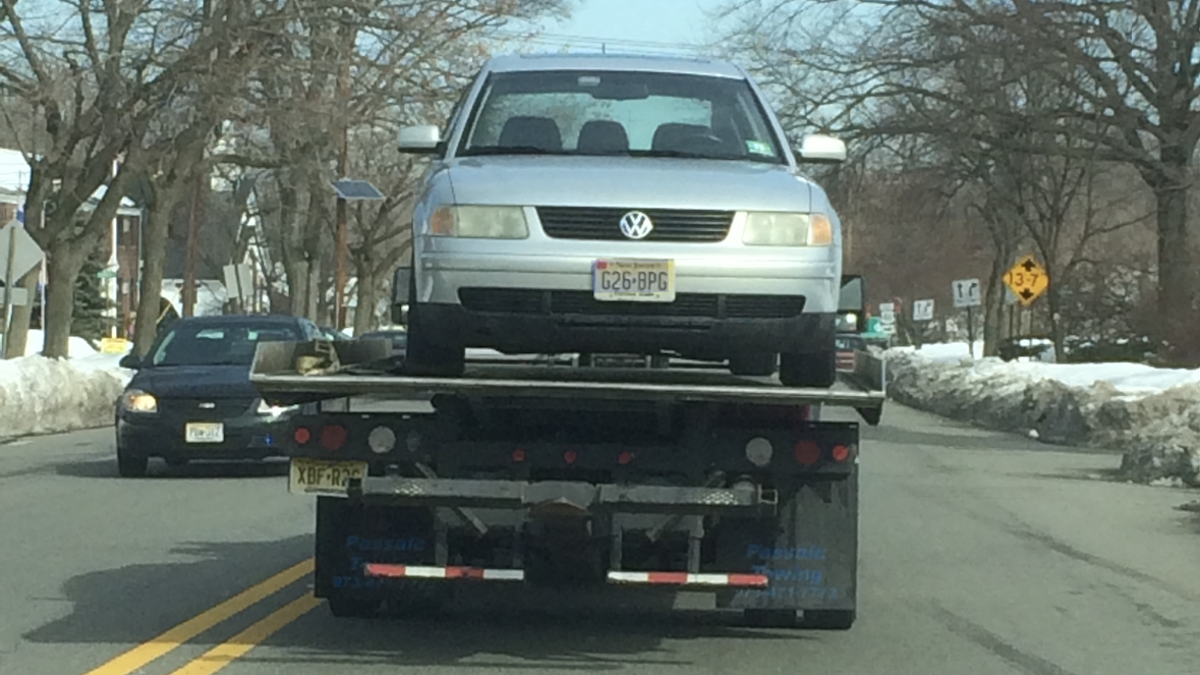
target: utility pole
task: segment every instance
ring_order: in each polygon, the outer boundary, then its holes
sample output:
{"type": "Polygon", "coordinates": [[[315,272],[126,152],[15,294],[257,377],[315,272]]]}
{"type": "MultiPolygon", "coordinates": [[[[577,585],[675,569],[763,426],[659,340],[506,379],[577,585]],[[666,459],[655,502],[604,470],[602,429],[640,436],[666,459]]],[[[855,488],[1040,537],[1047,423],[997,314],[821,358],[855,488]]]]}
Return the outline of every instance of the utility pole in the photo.
{"type": "Polygon", "coordinates": [[[182,316],[189,317],[194,316],[194,309],[197,299],[197,271],[200,223],[202,219],[202,205],[205,174],[201,171],[195,179],[190,210],[185,255],[185,277],[181,296],[182,304],[182,316]]]}
{"type": "MultiPolygon", "coordinates": [[[[345,305],[345,288],[347,283],[348,247],[347,202],[339,193],[336,204],[336,218],[335,291],[334,328],[340,331],[345,327],[343,309],[345,305]]],[[[342,111],[337,140],[337,170],[338,180],[346,179],[348,171],[348,117],[342,111]]],[[[342,53],[337,78],[337,96],[340,104],[348,104],[349,94],[349,54],[342,53]]]]}

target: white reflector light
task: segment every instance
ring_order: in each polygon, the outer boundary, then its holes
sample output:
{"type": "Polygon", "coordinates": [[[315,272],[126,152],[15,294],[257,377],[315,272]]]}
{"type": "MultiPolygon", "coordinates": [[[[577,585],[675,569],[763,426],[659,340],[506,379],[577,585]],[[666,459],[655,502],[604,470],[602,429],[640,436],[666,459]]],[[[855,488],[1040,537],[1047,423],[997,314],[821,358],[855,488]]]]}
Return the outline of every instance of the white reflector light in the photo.
{"type": "Polygon", "coordinates": [[[384,426],[380,426],[375,428],[369,433],[367,441],[369,446],[372,451],[378,454],[386,454],[395,448],[397,439],[395,433],[391,428],[384,426]]]}
{"type": "Polygon", "coordinates": [[[762,467],[770,463],[773,453],[773,447],[771,443],[767,438],[757,437],[750,440],[746,446],[746,455],[748,460],[757,466],[762,467]]]}

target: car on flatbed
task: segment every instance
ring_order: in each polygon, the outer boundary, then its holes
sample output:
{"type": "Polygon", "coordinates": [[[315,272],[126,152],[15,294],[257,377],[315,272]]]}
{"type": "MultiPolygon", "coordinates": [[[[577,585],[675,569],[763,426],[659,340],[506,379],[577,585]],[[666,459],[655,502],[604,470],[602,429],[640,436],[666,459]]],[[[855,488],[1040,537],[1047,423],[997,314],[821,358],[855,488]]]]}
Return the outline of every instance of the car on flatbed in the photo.
{"type": "Polygon", "coordinates": [[[737,375],[778,375],[785,385],[827,387],[835,380],[835,325],[842,271],[842,236],[839,218],[824,190],[800,170],[803,163],[844,161],[847,151],[842,141],[823,135],[806,136],[795,153],[762,91],[742,67],[712,59],[603,55],[502,56],[488,61],[459,101],[444,131],[434,126],[406,127],[400,134],[401,151],[434,156],[413,212],[414,265],[398,270],[393,287],[395,314],[408,313],[407,367],[414,373],[460,376],[467,347],[491,348],[508,353],[625,353],[724,362],[737,375]]]}

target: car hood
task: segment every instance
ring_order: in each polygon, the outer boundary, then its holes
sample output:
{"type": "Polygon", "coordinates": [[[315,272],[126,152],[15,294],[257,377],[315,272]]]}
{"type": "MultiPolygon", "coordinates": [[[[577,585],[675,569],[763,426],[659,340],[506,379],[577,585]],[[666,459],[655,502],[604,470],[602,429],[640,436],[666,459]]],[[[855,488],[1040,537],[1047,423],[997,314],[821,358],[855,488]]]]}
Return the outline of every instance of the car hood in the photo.
{"type": "Polygon", "coordinates": [[[142,390],[160,398],[252,399],[260,396],[249,379],[249,366],[161,366],[142,369],[138,371],[129,384],[129,388],[142,390]]]}
{"type": "Polygon", "coordinates": [[[808,211],[812,200],[812,183],[783,166],[754,162],[688,159],[578,156],[506,156],[502,157],[470,157],[453,160],[446,167],[456,202],[462,204],[644,208],[666,208],[727,210],[808,211]]]}

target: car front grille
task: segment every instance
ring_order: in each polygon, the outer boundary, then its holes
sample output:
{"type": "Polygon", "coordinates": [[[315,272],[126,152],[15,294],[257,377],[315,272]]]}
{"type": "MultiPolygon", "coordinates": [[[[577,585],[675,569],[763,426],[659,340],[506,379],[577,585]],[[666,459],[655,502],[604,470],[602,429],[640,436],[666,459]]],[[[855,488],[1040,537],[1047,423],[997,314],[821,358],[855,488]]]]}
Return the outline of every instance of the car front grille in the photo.
{"type": "MultiPolygon", "coordinates": [[[[556,207],[540,206],[536,209],[544,232],[551,238],[594,240],[629,240],[621,231],[620,222],[625,214],[638,209],[577,207],[556,207]]],[[[724,241],[732,224],[734,212],[705,210],[639,209],[649,217],[654,226],[651,232],[639,241],[662,242],[685,242],[708,243],[724,241]]]]}
{"type": "Polygon", "coordinates": [[[225,418],[236,417],[248,412],[251,406],[255,403],[255,399],[243,398],[191,398],[185,399],[167,398],[158,400],[160,412],[191,416],[197,419],[212,418],[225,418]],[[201,407],[210,403],[213,407],[201,407]]]}
{"type": "Polygon", "coordinates": [[[596,300],[590,291],[544,291],[533,289],[509,289],[463,288],[459,290],[460,303],[470,311],[527,315],[647,316],[727,319],[766,319],[795,317],[803,311],[805,300],[803,296],[703,294],[693,293],[679,293],[672,303],[638,302],[617,302],[596,300]]]}

